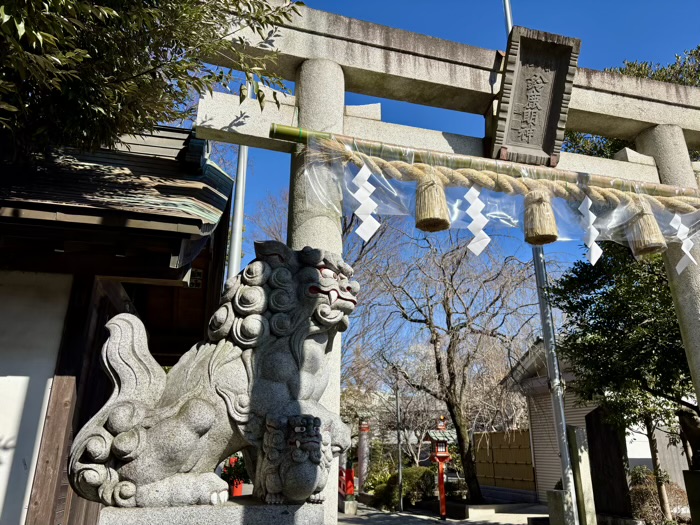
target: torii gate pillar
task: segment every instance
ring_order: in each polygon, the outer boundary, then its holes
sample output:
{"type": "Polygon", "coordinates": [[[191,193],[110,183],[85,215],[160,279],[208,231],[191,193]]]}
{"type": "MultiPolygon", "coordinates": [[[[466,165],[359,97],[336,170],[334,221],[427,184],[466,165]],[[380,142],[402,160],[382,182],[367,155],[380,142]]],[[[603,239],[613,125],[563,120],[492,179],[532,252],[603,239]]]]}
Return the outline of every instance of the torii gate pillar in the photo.
{"type": "MultiPolygon", "coordinates": [[[[684,254],[681,250],[681,244],[669,242],[668,249],[663,256],[687,358],[696,394],[700,397],[700,266],[690,264],[681,275],[677,274],[675,267],[684,254]]],[[[654,157],[661,183],[690,188],[698,188],[682,129],[676,125],[658,125],[642,132],[636,139],[636,145],[639,152],[654,157]]],[[[696,259],[700,261],[700,246],[696,245],[691,252],[696,259]]]]}
{"type": "MultiPolygon", "coordinates": [[[[341,254],[343,246],[341,224],[342,196],[333,185],[323,189],[324,195],[335,201],[333,207],[315,204],[314,190],[310,188],[304,175],[303,156],[297,153],[292,156],[291,168],[287,243],[292,249],[299,250],[306,246],[319,248],[341,254]]],[[[305,129],[342,134],[345,103],[345,86],[343,70],[337,63],[324,59],[308,59],[298,67],[296,81],[296,96],[299,126],[305,129]]],[[[329,411],[340,414],[340,390],[341,344],[340,337],[336,337],[332,350],[328,355],[329,382],[320,401],[329,411]]],[[[338,458],[333,461],[324,493],[324,521],[326,525],[336,525],[338,512],[338,494],[337,490],[338,458]]],[[[329,182],[335,179],[328,177],[329,182]]]]}
{"type": "MultiPolygon", "coordinates": [[[[298,250],[306,246],[320,248],[342,254],[341,209],[342,194],[332,188],[324,188],[324,194],[334,200],[335,210],[328,206],[313,205],[316,200],[314,190],[308,187],[308,182],[304,176],[303,157],[297,153],[293,155],[290,182],[290,194],[287,243],[293,249],[298,250]]],[[[316,131],[343,134],[343,126],[345,87],[343,69],[336,63],[323,59],[310,59],[303,62],[297,71],[296,86],[296,99],[299,113],[298,117],[299,127],[316,131]]]]}

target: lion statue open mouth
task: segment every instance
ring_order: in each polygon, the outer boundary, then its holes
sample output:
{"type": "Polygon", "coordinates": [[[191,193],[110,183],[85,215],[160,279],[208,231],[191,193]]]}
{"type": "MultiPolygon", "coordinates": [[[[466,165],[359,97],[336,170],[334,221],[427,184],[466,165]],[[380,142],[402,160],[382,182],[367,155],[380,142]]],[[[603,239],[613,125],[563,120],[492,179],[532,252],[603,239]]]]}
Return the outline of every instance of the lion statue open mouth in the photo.
{"type": "Polygon", "coordinates": [[[338,255],[311,248],[295,251],[276,241],[256,242],[256,260],[227,282],[220,306],[209,321],[208,340],[191,348],[167,375],[148,352],[145,328],[136,316],[120,314],[107,323],[110,335],[102,350],[103,365],[114,384],[114,393],[102,409],[87,423],[74,440],[69,463],[69,478],[74,489],[84,497],[110,506],[133,507],[221,504],[228,499],[228,485],[213,472],[219,463],[237,451],[242,451],[258,497],[269,503],[322,501],[320,494],[327,482],[332,457],[346,451],[350,444],[349,429],[319,402],[329,380],[328,360],[336,334],[348,328],[348,317],[356,306],[359,284],[352,280],[353,271],[338,255]]]}

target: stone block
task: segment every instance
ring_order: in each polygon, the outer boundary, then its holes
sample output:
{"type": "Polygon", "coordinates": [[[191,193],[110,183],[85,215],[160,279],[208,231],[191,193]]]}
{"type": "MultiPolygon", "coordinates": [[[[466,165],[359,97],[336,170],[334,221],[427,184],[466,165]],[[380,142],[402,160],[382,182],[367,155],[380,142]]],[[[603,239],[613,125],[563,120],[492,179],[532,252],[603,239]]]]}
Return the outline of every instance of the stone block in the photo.
{"type": "Polygon", "coordinates": [[[299,524],[310,525],[321,525],[325,522],[323,505],[314,504],[296,505],[265,505],[250,497],[239,497],[236,501],[216,506],[161,507],[157,508],[122,508],[108,507],[101,510],[98,525],[233,525],[241,524],[252,525],[295,525],[299,524]]]}
{"type": "Polygon", "coordinates": [[[547,496],[549,515],[549,523],[552,525],[573,525],[576,523],[574,506],[569,492],[561,490],[548,490],[547,496]]]}
{"type": "Polygon", "coordinates": [[[586,433],[584,428],[567,425],[567,433],[575,484],[577,505],[580,525],[597,525],[594,496],[589,459],[589,451],[586,433]]]}
{"type": "Polygon", "coordinates": [[[639,153],[629,148],[626,147],[621,149],[621,150],[614,154],[613,158],[616,160],[646,165],[655,167],[656,165],[654,158],[650,156],[639,153]]]}
{"type": "Polygon", "coordinates": [[[568,114],[568,107],[580,49],[580,40],[515,26],[510,34],[493,138],[492,157],[529,164],[557,166],[568,114]]]}
{"type": "Polygon", "coordinates": [[[342,513],[348,515],[356,515],[358,507],[358,502],[353,500],[354,501],[344,501],[339,499],[338,506],[338,510],[342,513]]]}
{"type": "Polygon", "coordinates": [[[685,484],[685,489],[688,496],[689,506],[691,518],[695,523],[700,523],[700,471],[687,471],[683,471],[685,484]]]}
{"type": "Polygon", "coordinates": [[[345,106],[345,116],[357,117],[372,120],[381,121],[382,118],[381,103],[374,103],[370,104],[360,105],[345,106]]]}

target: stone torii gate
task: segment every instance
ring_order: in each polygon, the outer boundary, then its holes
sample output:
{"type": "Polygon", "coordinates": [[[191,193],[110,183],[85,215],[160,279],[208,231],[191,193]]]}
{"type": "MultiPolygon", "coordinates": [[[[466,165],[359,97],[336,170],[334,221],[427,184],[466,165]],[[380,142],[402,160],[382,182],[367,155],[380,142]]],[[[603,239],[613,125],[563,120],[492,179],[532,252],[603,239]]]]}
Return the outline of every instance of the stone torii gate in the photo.
{"type": "MultiPolygon", "coordinates": [[[[491,157],[498,139],[502,76],[507,69],[502,52],[473,47],[302,7],[300,17],[282,26],[275,40],[279,55],[273,71],[284,79],[296,82],[296,96],[279,94],[280,108],[268,104],[263,112],[256,101],[218,93],[200,100],[196,129],[197,137],[292,153],[296,145],[269,137],[271,123],[352,136],[361,139],[450,154],[491,157]],[[380,105],[344,106],[345,91],[482,115],[486,118],[484,139],[382,122],[380,105]]],[[[696,188],[700,163],[691,164],[687,148],[700,148],[700,89],[578,68],[573,70],[565,97],[569,110],[563,112],[564,129],[635,141],[637,152],[624,148],[613,160],[555,151],[544,161],[558,168],[634,181],[696,188]]],[[[329,210],[308,206],[302,159],[295,155],[291,165],[288,245],[296,250],[308,245],[338,253],[343,252],[339,217],[329,210]]],[[[663,254],[695,389],[700,394],[700,268],[691,265],[679,276],[674,269],[684,254],[675,243],[663,254]]],[[[339,412],[340,352],[334,352],[332,378],[322,400],[327,408],[339,412]]],[[[331,482],[326,488],[325,523],[336,523],[336,490],[331,482]]],[[[253,43],[258,39],[252,31],[237,32],[253,43]]],[[[223,57],[213,62],[222,66],[233,66],[223,57]]],[[[700,248],[694,247],[693,255],[700,259],[700,248]]]]}

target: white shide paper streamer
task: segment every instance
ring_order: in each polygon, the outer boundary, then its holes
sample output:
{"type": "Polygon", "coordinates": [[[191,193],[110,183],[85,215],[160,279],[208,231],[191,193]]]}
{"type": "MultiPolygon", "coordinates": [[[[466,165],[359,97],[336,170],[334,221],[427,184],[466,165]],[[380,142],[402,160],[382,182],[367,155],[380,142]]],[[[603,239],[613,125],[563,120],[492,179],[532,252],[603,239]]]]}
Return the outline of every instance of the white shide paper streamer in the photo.
{"type": "Polygon", "coordinates": [[[474,237],[469,243],[467,247],[471,251],[476,255],[479,256],[490,242],[491,238],[485,233],[484,228],[489,220],[482,214],[485,204],[479,198],[481,189],[474,184],[464,196],[467,201],[470,205],[466,212],[472,220],[468,228],[474,237]]]}
{"type": "Polygon", "coordinates": [[[676,270],[679,275],[689,266],[691,262],[696,265],[698,264],[691,253],[694,244],[692,240],[688,238],[689,228],[683,224],[681,216],[676,213],[670,222],[670,226],[676,230],[678,239],[682,241],[681,250],[683,251],[684,255],[676,265],[676,270]]]}
{"type": "Polygon", "coordinates": [[[587,257],[591,265],[595,265],[602,254],[602,250],[599,245],[595,242],[598,237],[600,232],[595,228],[594,223],[597,217],[591,210],[592,202],[590,198],[587,195],[582,202],[578,209],[583,216],[586,227],[584,242],[588,249],[587,257]]]}
{"type": "Polygon", "coordinates": [[[368,180],[372,173],[367,165],[363,165],[351,182],[359,189],[352,196],[361,204],[354,212],[361,222],[355,232],[358,235],[367,243],[380,227],[380,223],[371,215],[379,205],[370,197],[376,188],[368,180]]]}

